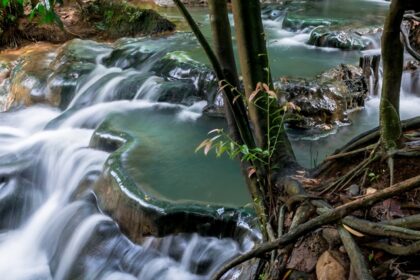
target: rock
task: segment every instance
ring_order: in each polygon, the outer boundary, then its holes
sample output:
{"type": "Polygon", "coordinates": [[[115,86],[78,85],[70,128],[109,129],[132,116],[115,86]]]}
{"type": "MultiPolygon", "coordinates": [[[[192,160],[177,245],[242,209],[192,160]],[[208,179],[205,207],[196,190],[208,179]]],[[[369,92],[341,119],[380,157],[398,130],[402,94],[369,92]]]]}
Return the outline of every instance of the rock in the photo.
{"type": "Polygon", "coordinates": [[[364,106],[364,102],[367,96],[368,89],[360,68],[350,65],[341,65],[318,76],[313,81],[302,79],[298,80],[285,78],[276,84],[280,92],[284,94],[285,99],[299,107],[300,111],[293,114],[287,121],[288,126],[291,128],[303,129],[330,130],[338,125],[349,124],[347,115],[347,111],[353,109],[364,106]]]}
{"type": "Polygon", "coordinates": [[[114,0],[95,0],[87,3],[83,8],[83,15],[85,20],[91,23],[94,23],[97,28],[104,31],[106,36],[110,39],[115,39],[121,37],[147,35],[171,31],[175,31],[175,24],[161,16],[156,11],[149,9],[141,9],[128,3],[114,0]]]}
{"type": "Polygon", "coordinates": [[[346,278],[346,272],[342,264],[335,259],[330,252],[331,251],[325,251],[319,258],[316,265],[316,271],[317,279],[320,280],[345,280],[346,278]]]}
{"type": "Polygon", "coordinates": [[[218,85],[216,79],[214,72],[204,65],[187,57],[184,52],[172,52],[167,54],[155,64],[153,66],[151,71],[171,82],[163,87],[163,92],[158,101],[163,101],[180,103],[186,105],[192,105],[193,102],[200,100],[206,100],[209,104],[213,104],[216,99],[218,85]],[[181,91],[172,89],[179,87],[185,89],[181,91]]]}
{"type": "Polygon", "coordinates": [[[47,44],[38,44],[23,49],[22,54],[16,62],[10,74],[9,81],[9,88],[6,89],[8,93],[6,106],[6,110],[23,106],[29,106],[36,103],[47,103],[55,106],[59,104],[59,96],[52,95],[48,88],[47,82],[51,71],[50,64],[56,56],[53,51],[54,46],[47,44]]]}
{"type": "Polygon", "coordinates": [[[348,188],[347,193],[350,197],[353,197],[359,195],[360,191],[360,187],[356,184],[353,184],[348,188]]]}
{"type": "Polygon", "coordinates": [[[91,147],[112,152],[105,165],[104,172],[94,188],[99,207],[117,221],[122,231],[129,236],[132,241],[139,242],[146,236],[152,235],[158,237],[171,234],[195,232],[207,236],[230,237],[240,237],[249,232],[249,223],[254,217],[253,211],[246,208],[237,208],[220,205],[190,201],[174,201],[149,191],[148,187],[137,183],[125,168],[122,160],[138,141],[134,136],[111,125],[105,121],[95,132],[91,140],[91,147]]]}
{"type": "Polygon", "coordinates": [[[310,37],[307,43],[316,46],[321,47],[325,47],[338,48],[344,50],[365,50],[373,47],[371,40],[353,31],[332,31],[328,29],[323,27],[319,27],[312,30],[310,37]]]}

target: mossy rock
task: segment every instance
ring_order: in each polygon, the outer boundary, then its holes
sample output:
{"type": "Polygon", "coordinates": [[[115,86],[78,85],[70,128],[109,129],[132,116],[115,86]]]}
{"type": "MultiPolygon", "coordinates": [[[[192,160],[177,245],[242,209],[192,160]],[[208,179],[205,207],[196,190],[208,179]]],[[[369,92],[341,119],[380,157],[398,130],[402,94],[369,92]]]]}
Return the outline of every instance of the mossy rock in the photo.
{"type": "Polygon", "coordinates": [[[96,28],[105,32],[107,37],[114,39],[125,36],[129,36],[133,37],[137,36],[154,34],[171,31],[175,31],[175,25],[170,21],[166,19],[153,10],[149,9],[142,9],[132,5],[124,1],[108,0],[97,0],[86,4],[83,9],[84,17],[87,21],[95,24],[96,28]]]}

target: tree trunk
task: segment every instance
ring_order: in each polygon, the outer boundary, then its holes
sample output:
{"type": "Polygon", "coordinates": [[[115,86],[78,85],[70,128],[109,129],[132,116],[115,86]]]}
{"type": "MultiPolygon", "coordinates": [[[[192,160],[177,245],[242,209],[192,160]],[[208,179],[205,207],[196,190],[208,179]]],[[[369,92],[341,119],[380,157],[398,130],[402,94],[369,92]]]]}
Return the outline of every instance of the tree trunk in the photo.
{"type": "MultiPolygon", "coordinates": [[[[269,63],[264,30],[261,17],[260,1],[256,0],[249,0],[245,1],[237,0],[233,0],[232,3],[239,56],[245,91],[248,100],[254,92],[258,83],[266,83],[272,91],[273,87],[269,63]]],[[[254,136],[257,146],[263,149],[267,148],[272,140],[272,135],[278,135],[278,140],[276,143],[275,152],[271,160],[277,167],[280,172],[286,167],[295,165],[295,157],[289,141],[282,125],[278,128],[279,130],[274,129],[279,122],[275,123],[279,113],[278,105],[274,102],[267,103],[268,98],[263,98],[253,102],[248,102],[248,110],[251,123],[254,130],[254,136]],[[267,110],[260,109],[268,106],[270,107],[267,114],[267,110]]]]}
{"type": "MultiPolygon", "coordinates": [[[[229,21],[227,4],[226,0],[209,0],[210,15],[214,48],[215,52],[223,73],[225,82],[231,86],[224,87],[226,91],[234,92],[235,87],[238,91],[240,85],[236,65],[233,49],[231,30],[229,21]]],[[[268,211],[265,206],[263,193],[261,193],[259,184],[256,175],[250,178],[248,175],[248,168],[251,167],[249,163],[245,161],[241,161],[241,169],[246,180],[249,191],[254,202],[254,206],[262,226],[262,232],[266,240],[267,236],[264,226],[267,222],[267,218],[266,216],[268,211]]],[[[224,94],[224,106],[225,114],[231,136],[234,141],[241,145],[246,144],[251,147],[255,145],[253,140],[251,146],[242,138],[237,126],[234,112],[230,109],[234,104],[229,105],[229,100],[226,94],[224,94]]],[[[240,99],[235,102],[244,102],[240,99]]]]}
{"type": "MultiPolygon", "coordinates": [[[[239,82],[232,44],[230,24],[228,14],[227,4],[226,0],[209,0],[208,3],[210,11],[210,17],[212,32],[213,42],[215,53],[222,69],[226,82],[231,85],[231,88],[239,88],[239,82]]],[[[226,104],[229,102],[224,94],[225,114],[231,136],[234,140],[243,144],[243,143],[234,119],[233,113],[226,104]]]]}
{"type": "Polygon", "coordinates": [[[401,128],[399,110],[399,105],[401,81],[403,66],[403,56],[404,50],[403,45],[400,39],[400,29],[405,9],[409,7],[410,1],[394,0],[391,3],[390,9],[386,18],[382,38],[382,48],[383,70],[384,71],[381,101],[380,106],[380,117],[381,137],[382,143],[386,151],[389,151],[396,148],[399,144],[402,133],[401,128]]]}

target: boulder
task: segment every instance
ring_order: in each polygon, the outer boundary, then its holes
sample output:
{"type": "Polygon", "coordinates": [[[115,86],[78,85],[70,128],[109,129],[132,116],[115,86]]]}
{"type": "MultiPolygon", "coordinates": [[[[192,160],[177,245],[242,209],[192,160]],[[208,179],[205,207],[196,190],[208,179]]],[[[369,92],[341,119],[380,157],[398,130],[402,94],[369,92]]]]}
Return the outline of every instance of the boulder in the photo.
{"type": "Polygon", "coordinates": [[[363,76],[360,68],[350,65],[341,65],[318,76],[313,80],[299,79],[289,79],[285,78],[280,81],[276,85],[287,101],[293,103],[301,109],[287,119],[288,128],[305,129],[330,130],[338,125],[349,124],[350,122],[347,116],[347,111],[363,106],[368,93],[367,85],[363,76]]]}
{"type": "Polygon", "coordinates": [[[344,30],[334,31],[328,29],[324,27],[320,27],[312,30],[310,34],[310,37],[307,43],[318,47],[326,47],[337,48],[348,51],[353,50],[365,50],[373,47],[373,41],[357,32],[349,30],[345,31],[344,30]]]}
{"type": "Polygon", "coordinates": [[[83,17],[85,21],[95,24],[97,29],[104,31],[104,35],[109,39],[114,39],[128,36],[133,37],[143,35],[148,35],[166,32],[170,32],[175,30],[175,24],[160,15],[155,11],[150,9],[142,9],[123,1],[109,0],[97,0],[88,2],[83,7],[83,17]]]}

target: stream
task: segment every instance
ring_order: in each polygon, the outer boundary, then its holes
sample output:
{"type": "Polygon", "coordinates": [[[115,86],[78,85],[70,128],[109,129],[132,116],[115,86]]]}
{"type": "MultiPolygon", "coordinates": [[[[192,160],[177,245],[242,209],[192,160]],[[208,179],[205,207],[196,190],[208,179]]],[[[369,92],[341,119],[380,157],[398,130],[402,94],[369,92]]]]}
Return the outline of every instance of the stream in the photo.
{"type": "MultiPolygon", "coordinates": [[[[113,164],[118,160],[129,178],[145,192],[143,202],[157,198],[163,203],[173,203],[209,209],[214,205],[220,215],[231,207],[250,208],[250,199],[237,162],[224,157],[206,156],[193,152],[211,129],[225,127],[223,119],[208,117],[202,113],[210,98],[217,98],[214,76],[208,68],[205,56],[191,33],[180,32],[159,38],[123,38],[112,44],[81,40],[74,40],[61,46],[40,43],[25,47],[19,51],[0,53],[0,61],[14,64],[11,79],[3,81],[0,87],[13,92],[20,105],[0,114],[0,276],[4,280],[83,279],[126,280],[206,279],[226,261],[251,249],[261,238],[250,217],[239,215],[238,221],[245,229],[228,236],[224,234],[213,236],[191,232],[147,237],[136,243],[129,239],[125,228],[112,219],[101,206],[99,194],[93,191],[106,173],[118,181],[113,164]],[[27,103],[27,94],[34,100],[47,100],[55,106],[40,102],[27,103]]],[[[309,33],[282,29],[282,12],[274,10],[264,21],[268,38],[268,46],[273,77],[293,76],[310,78],[341,63],[356,64],[365,51],[347,51],[306,45],[309,33]]],[[[369,96],[364,109],[350,113],[351,125],[337,128],[327,134],[310,136],[296,131],[291,132],[292,144],[299,162],[309,168],[360,133],[378,125],[379,96],[369,96]]],[[[341,22],[346,26],[363,27],[378,26],[383,20],[387,5],[381,1],[355,0],[300,1],[294,12],[303,18],[318,18],[341,22]]],[[[405,75],[400,111],[403,119],[417,116],[420,105],[417,89],[409,87],[411,76],[405,75]]],[[[205,9],[193,9],[193,15],[201,25],[206,36],[210,37],[209,19],[205,9]]],[[[241,267],[230,272],[226,279],[247,279],[250,267],[241,267]]],[[[179,20],[179,16],[171,8],[159,11],[171,19],[179,20]]],[[[135,199],[139,194],[131,189],[123,189],[124,194],[135,199]]],[[[0,88],[0,97],[6,105],[5,95],[0,88]]],[[[161,209],[150,202],[157,212],[166,212],[161,209]]],[[[371,41],[378,46],[377,38],[371,41]]]]}

